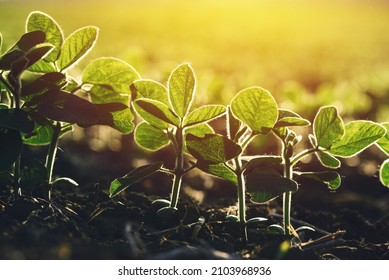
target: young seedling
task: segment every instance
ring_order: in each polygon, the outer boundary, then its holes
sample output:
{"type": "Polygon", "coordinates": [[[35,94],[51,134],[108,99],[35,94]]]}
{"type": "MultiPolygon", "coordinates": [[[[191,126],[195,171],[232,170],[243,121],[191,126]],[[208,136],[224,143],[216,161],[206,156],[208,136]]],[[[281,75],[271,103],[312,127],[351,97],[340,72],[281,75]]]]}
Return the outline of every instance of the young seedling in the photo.
{"type": "Polygon", "coordinates": [[[243,153],[254,138],[258,135],[267,135],[276,124],[279,114],[276,102],[270,93],[265,89],[258,87],[252,87],[240,91],[233,99],[227,113],[227,127],[228,137],[215,135],[207,135],[204,137],[198,137],[191,135],[187,135],[187,143],[188,149],[197,160],[196,166],[209,174],[229,180],[237,186],[238,200],[238,216],[228,216],[229,219],[243,223],[250,223],[265,220],[262,218],[252,218],[246,222],[246,192],[250,193],[252,201],[260,203],[267,201],[286,192],[297,190],[297,184],[288,178],[282,177],[278,170],[281,165],[281,157],[275,156],[266,156],[246,157],[243,153]],[[209,159],[208,155],[216,151],[219,157],[209,159]],[[209,142],[209,139],[218,139],[218,143],[209,142]],[[216,144],[220,145],[216,150],[216,144]]]}
{"type": "Polygon", "coordinates": [[[0,58],[0,80],[8,96],[8,103],[3,103],[0,109],[0,119],[1,135],[10,145],[6,147],[7,160],[0,168],[7,169],[14,161],[14,187],[28,191],[39,185],[43,185],[48,199],[52,185],[62,180],[75,184],[73,180],[66,178],[59,178],[53,181],[53,171],[59,138],[67,132],[72,130],[74,124],[84,127],[95,125],[108,125],[124,133],[130,133],[134,128],[132,110],[127,106],[130,93],[128,89],[122,91],[122,83],[129,84],[140,77],[132,67],[122,61],[112,58],[105,58],[92,62],[84,71],[82,83],[78,83],[66,72],[92,49],[97,39],[98,28],[90,26],[79,29],[65,39],[62,31],[58,24],[49,15],[39,12],[32,12],[29,16],[26,23],[26,34],[0,58]],[[45,146],[49,145],[45,166],[37,162],[30,168],[23,171],[20,179],[20,155],[23,143],[29,145],[45,146]],[[90,93],[92,102],[75,95],[84,92],[90,93]],[[120,81],[116,78],[120,72],[121,77],[120,81]]]}
{"type": "MultiPolygon", "coordinates": [[[[295,154],[294,147],[301,141],[301,136],[297,136],[291,129],[287,127],[294,124],[288,124],[283,127],[274,126],[273,131],[281,140],[282,144],[282,152],[281,152],[285,178],[293,180],[305,177],[319,181],[325,184],[332,190],[337,189],[341,183],[341,179],[338,173],[333,171],[321,172],[298,172],[294,170],[297,163],[307,156],[314,153],[324,167],[335,169],[340,167],[341,163],[336,157],[350,157],[356,155],[368,147],[373,144],[385,134],[385,128],[378,124],[368,121],[353,121],[344,125],[342,118],[339,115],[336,107],[332,106],[326,106],[320,108],[314,120],[313,127],[313,134],[309,134],[309,142],[312,147],[295,154]]],[[[287,236],[299,231],[299,229],[293,230],[290,219],[292,192],[287,192],[283,194],[283,226],[282,230],[287,236]]],[[[295,113],[289,112],[290,115],[295,113]]],[[[281,118],[278,123],[282,121],[281,118]]]]}
{"type": "Polygon", "coordinates": [[[170,144],[172,145],[176,157],[174,169],[170,170],[162,167],[163,163],[157,163],[136,169],[123,177],[112,182],[110,189],[111,196],[114,196],[135,182],[158,171],[161,171],[173,175],[173,180],[170,201],[161,199],[154,201],[160,209],[156,214],[163,216],[170,214],[176,210],[181,188],[183,176],[195,166],[188,166],[185,162],[185,135],[191,134],[199,136],[214,133],[213,129],[206,123],[216,118],[225,113],[225,107],[221,105],[205,105],[191,111],[192,104],[195,94],[196,79],[193,69],[189,64],[185,63],[173,70],[169,78],[167,88],[161,84],[150,80],[141,80],[134,82],[131,86],[134,107],[137,112],[144,120],[135,128],[135,139],[137,144],[144,149],[151,151],[156,151],[170,144]]]}

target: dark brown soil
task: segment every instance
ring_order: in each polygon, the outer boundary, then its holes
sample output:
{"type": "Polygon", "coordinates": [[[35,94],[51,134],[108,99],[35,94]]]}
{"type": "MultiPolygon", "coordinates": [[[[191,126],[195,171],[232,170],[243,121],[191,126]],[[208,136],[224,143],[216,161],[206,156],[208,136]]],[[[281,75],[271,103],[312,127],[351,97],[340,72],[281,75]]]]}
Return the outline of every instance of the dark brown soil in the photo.
{"type": "Polygon", "coordinates": [[[54,191],[52,203],[29,197],[23,197],[13,200],[8,187],[0,187],[0,259],[7,259],[259,259],[389,259],[389,192],[379,184],[377,179],[361,176],[349,176],[338,193],[331,193],[319,186],[311,185],[296,193],[293,200],[293,223],[295,227],[308,224],[313,225],[317,231],[303,233],[300,240],[293,238],[291,242],[279,234],[269,233],[266,229],[268,225],[281,222],[280,201],[276,200],[268,205],[263,206],[248,204],[248,217],[262,216],[268,218],[267,222],[251,225],[246,228],[247,240],[245,240],[245,228],[236,223],[225,221],[225,215],[234,208],[234,197],[218,198],[216,194],[222,182],[216,182],[215,188],[207,194],[208,202],[201,204],[196,203],[187,195],[183,194],[175,214],[165,219],[157,217],[151,202],[158,197],[143,193],[145,187],[140,184],[133,187],[131,191],[113,200],[107,196],[108,183],[103,182],[87,187],[74,189],[66,186],[61,187],[54,191]]]}

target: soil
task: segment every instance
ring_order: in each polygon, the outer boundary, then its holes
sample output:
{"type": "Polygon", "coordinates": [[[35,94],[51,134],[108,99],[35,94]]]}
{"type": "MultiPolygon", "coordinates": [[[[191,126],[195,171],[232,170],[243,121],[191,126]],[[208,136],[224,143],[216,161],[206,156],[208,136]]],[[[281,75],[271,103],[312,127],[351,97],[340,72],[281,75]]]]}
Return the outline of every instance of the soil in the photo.
{"type": "Polygon", "coordinates": [[[281,235],[267,230],[268,225],[282,223],[281,199],[277,199],[265,205],[247,203],[247,218],[266,217],[267,221],[244,226],[224,219],[229,214],[236,214],[236,192],[233,186],[214,179],[212,188],[205,188],[204,178],[195,175],[188,178],[181,194],[177,212],[167,218],[159,218],[156,214],[157,209],[151,204],[153,200],[168,197],[171,180],[166,174],[155,174],[148,180],[137,184],[113,199],[109,198],[108,191],[110,178],[97,176],[103,173],[97,164],[112,162],[109,168],[104,164],[105,172],[114,178],[130,171],[116,169],[111,171],[116,162],[109,154],[87,154],[91,162],[95,162],[94,168],[89,177],[80,176],[89,172],[81,171],[65,155],[60,155],[56,170],[81,181],[81,187],[75,188],[67,185],[59,186],[53,191],[51,204],[37,195],[12,198],[10,187],[0,186],[0,259],[316,259],[389,259],[389,191],[379,183],[377,178],[355,174],[355,169],[342,169],[340,174],[347,174],[340,189],[334,193],[311,181],[307,181],[293,197],[292,210],[292,223],[294,227],[307,226],[314,228],[315,232],[307,230],[299,232],[299,238],[286,239],[281,235]],[[206,199],[199,203],[194,198],[196,194],[205,194],[206,199]]]}

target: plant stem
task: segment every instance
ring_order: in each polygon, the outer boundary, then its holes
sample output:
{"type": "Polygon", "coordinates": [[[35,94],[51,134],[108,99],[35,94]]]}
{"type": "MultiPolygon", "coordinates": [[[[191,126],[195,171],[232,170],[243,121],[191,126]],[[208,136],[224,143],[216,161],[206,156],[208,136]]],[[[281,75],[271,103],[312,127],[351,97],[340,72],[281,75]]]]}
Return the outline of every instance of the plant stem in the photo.
{"type": "Polygon", "coordinates": [[[58,144],[61,130],[61,126],[60,122],[57,122],[53,127],[53,135],[50,144],[46,160],[46,168],[48,173],[47,182],[48,186],[47,195],[48,200],[50,201],[51,197],[51,190],[50,192],[51,187],[53,171],[55,161],[56,153],[58,148],[58,144]]]}
{"type": "Polygon", "coordinates": [[[245,183],[243,175],[241,159],[240,159],[238,155],[234,160],[235,161],[236,169],[235,171],[237,176],[238,186],[237,185],[238,191],[238,214],[239,222],[244,223],[246,222],[245,212],[246,208],[245,203],[245,183]]]}
{"type": "MultiPolygon", "coordinates": [[[[290,192],[285,192],[283,195],[283,222],[285,235],[290,236],[291,218],[291,205],[292,193],[290,192]]],[[[284,173],[284,177],[290,179],[292,179],[293,175],[292,164],[291,166],[290,160],[289,158],[285,158],[284,173]]]]}
{"type": "Polygon", "coordinates": [[[182,178],[184,173],[184,147],[183,142],[184,132],[182,128],[177,128],[176,135],[175,133],[176,145],[176,160],[174,172],[174,177],[172,189],[170,207],[172,207],[176,208],[177,206],[180,190],[182,182],[182,178]]]}
{"type": "Polygon", "coordinates": [[[290,165],[293,166],[304,157],[308,155],[316,152],[319,151],[319,148],[317,147],[313,148],[304,150],[290,159],[290,165]]]}

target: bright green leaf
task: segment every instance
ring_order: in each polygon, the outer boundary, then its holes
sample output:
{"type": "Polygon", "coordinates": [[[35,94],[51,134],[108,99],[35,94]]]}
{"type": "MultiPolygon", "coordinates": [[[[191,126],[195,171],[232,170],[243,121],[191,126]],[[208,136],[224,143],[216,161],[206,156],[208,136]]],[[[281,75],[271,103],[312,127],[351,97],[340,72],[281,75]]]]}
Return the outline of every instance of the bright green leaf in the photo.
{"type": "Polygon", "coordinates": [[[229,181],[236,185],[238,184],[237,175],[231,170],[227,167],[226,167],[224,163],[216,164],[209,164],[202,162],[196,162],[196,167],[208,174],[212,175],[219,178],[229,181]]]}
{"type": "Polygon", "coordinates": [[[53,51],[45,58],[45,61],[52,62],[56,61],[59,55],[64,38],[63,33],[57,22],[53,18],[46,14],[42,12],[38,11],[34,11],[28,16],[26,24],[26,31],[32,31],[39,30],[43,31],[46,35],[46,42],[50,43],[55,47],[53,51]]]}
{"type": "MultiPolygon", "coordinates": [[[[28,68],[28,70],[32,72],[43,73],[48,73],[57,71],[57,70],[54,63],[50,62],[47,62],[43,60],[40,60],[38,61],[28,68]]],[[[51,52],[49,55],[50,56],[51,52]]]]}
{"type": "Polygon", "coordinates": [[[132,132],[134,128],[133,119],[134,121],[134,116],[130,108],[125,105],[121,103],[108,103],[104,104],[97,104],[93,105],[98,109],[98,119],[95,124],[102,125],[106,125],[111,127],[117,130],[123,134],[128,134],[132,132]]]}
{"type": "Polygon", "coordinates": [[[209,164],[213,164],[224,163],[233,158],[237,156],[242,152],[241,147],[222,135],[214,134],[207,134],[203,137],[198,137],[192,134],[188,134],[186,137],[186,145],[189,152],[198,160],[209,164]]]}
{"type": "Polygon", "coordinates": [[[109,193],[110,193],[110,197],[112,197],[124,190],[131,185],[146,178],[161,169],[163,165],[163,163],[159,162],[151,164],[143,166],[142,166],[131,171],[131,172],[120,178],[116,179],[111,183],[109,193]]]}
{"type": "Polygon", "coordinates": [[[5,170],[9,168],[15,161],[21,152],[23,143],[22,142],[21,137],[19,132],[15,130],[3,128],[0,128],[0,153],[1,157],[0,164],[0,170],[5,170]]]}
{"type": "Polygon", "coordinates": [[[151,151],[155,151],[160,149],[164,147],[168,144],[169,144],[169,139],[166,133],[162,130],[153,126],[146,122],[142,122],[136,127],[135,132],[135,140],[138,145],[143,148],[151,151]]]}
{"type": "Polygon", "coordinates": [[[280,109],[279,108],[279,113],[277,123],[273,126],[276,127],[296,126],[306,126],[310,125],[310,122],[302,117],[296,113],[288,110],[280,109]]]}
{"type": "Polygon", "coordinates": [[[243,122],[248,125],[253,132],[257,133],[266,134],[272,129],[276,122],[278,117],[278,111],[276,102],[270,92],[262,88],[258,87],[251,87],[241,91],[235,96],[231,102],[231,108],[234,115],[243,122]]]}
{"type": "Polygon", "coordinates": [[[185,130],[185,138],[187,134],[192,134],[198,137],[203,137],[207,134],[214,134],[214,130],[213,129],[210,125],[206,123],[203,123],[198,125],[190,127],[186,129],[185,130]]]}
{"type": "Polygon", "coordinates": [[[339,160],[328,153],[323,151],[320,151],[316,153],[317,156],[322,165],[326,167],[335,169],[340,167],[341,166],[341,162],[339,160]]]}
{"type": "Polygon", "coordinates": [[[174,70],[169,78],[168,84],[169,92],[169,99],[176,114],[181,118],[185,117],[189,109],[194,97],[194,95],[196,80],[194,72],[192,68],[189,64],[185,63],[180,65],[174,70]]]}
{"type": "Polygon", "coordinates": [[[138,80],[132,83],[130,87],[131,91],[133,95],[133,100],[136,100],[140,98],[146,98],[158,101],[163,103],[169,107],[170,107],[170,105],[168,97],[168,89],[164,86],[163,85],[152,80],[144,79],[140,80],[138,80]]]}
{"type": "Polygon", "coordinates": [[[83,58],[93,47],[97,39],[98,33],[98,29],[92,26],[88,26],[77,30],[67,37],[62,46],[60,54],[57,61],[57,65],[60,70],[63,71],[67,68],[73,65],[83,58]]]}
{"type": "Polygon", "coordinates": [[[110,87],[109,86],[105,86],[95,85],[89,91],[92,103],[96,104],[115,103],[121,103],[125,105],[129,105],[129,95],[123,94],[121,94],[115,91],[110,87]]]}
{"type": "Polygon", "coordinates": [[[23,135],[23,140],[24,144],[35,146],[45,146],[50,144],[53,134],[53,130],[52,126],[48,124],[46,125],[41,125],[36,123],[35,126],[33,133],[29,135],[23,135]]]}
{"type": "Polygon", "coordinates": [[[225,113],[226,109],[224,106],[220,105],[208,105],[200,107],[199,108],[193,111],[185,118],[184,123],[184,127],[192,126],[201,123],[209,121],[218,117],[224,113],[225,113]]]}
{"type": "Polygon", "coordinates": [[[385,127],[386,131],[386,132],[385,136],[384,136],[377,141],[377,145],[388,155],[389,155],[389,122],[387,123],[383,123],[382,126],[385,127]]]}
{"type": "Polygon", "coordinates": [[[318,112],[314,120],[313,128],[314,130],[314,134],[316,138],[318,145],[323,148],[328,149],[336,142],[341,139],[344,134],[344,128],[343,121],[339,115],[336,107],[332,106],[327,106],[325,107],[321,107],[318,112]]]}
{"type": "Polygon", "coordinates": [[[345,132],[343,137],[338,141],[332,145],[329,152],[333,155],[343,157],[350,157],[355,155],[367,148],[374,143],[383,136],[385,135],[386,131],[384,127],[378,124],[368,121],[354,121],[345,125],[345,132]]]}
{"type": "Polygon", "coordinates": [[[336,172],[332,171],[327,171],[325,172],[302,172],[296,173],[299,177],[308,178],[324,183],[329,189],[334,190],[338,189],[340,187],[341,183],[341,179],[340,175],[336,172]]]}
{"type": "Polygon", "coordinates": [[[119,59],[110,57],[103,57],[105,58],[100,58],[93,61],[86,67],[83,73],[82,79],[83,83],[91,84],[96,85],[101,85],[110,86],[114,90],[119,93],[131,94],[130,86],[132,82],[133,82],[141,77],[132,66],[125,62],[119,59]]]}
{"type": "Polygon", "coordinates": [[[245,176],[247,192],[250,194],[251,201],[255,203],[264,203],[273,199],[281,195],[286,192],[293,192],[297,191],[298,187],[297,183],[294,181],[281,176],[278,172],[273,169],[269,168],[259,168],[245,176]]]}
{"type": "Polygon", "coordinates": [[[380,180],[382,184],[388,187],[389,187],[389,159],[386,159],[381,166],[380,171],[380,180]]]}
{"type": "MultiPolygon", "coordinates": [[[[135,104],[142,108],[143,110],[162,121],[179,127],[180,121],[178,118],[166,105],[161,102],[150,99],[142,98],[135,101],[135,104]]],[[[147,121],[149,121],[142,114],[138,111],[139,114],[147,121]]]]}

